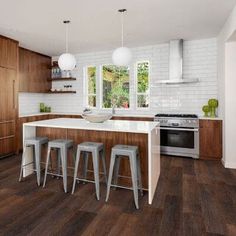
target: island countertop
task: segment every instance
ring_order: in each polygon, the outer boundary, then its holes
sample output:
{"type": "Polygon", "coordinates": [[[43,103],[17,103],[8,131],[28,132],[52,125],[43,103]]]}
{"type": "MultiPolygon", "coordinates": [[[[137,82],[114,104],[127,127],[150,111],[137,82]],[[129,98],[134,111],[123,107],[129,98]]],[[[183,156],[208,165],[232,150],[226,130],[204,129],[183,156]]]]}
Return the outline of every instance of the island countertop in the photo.
{"type": "Polygon", "coordinates": [[[155,127],[159,126],[159,122],[141,121],[137,121],[115,120],[109,120],[103,123],[91,123],[83,119],[74,118],[56,118],[58,119],[53,119],[24,123],[24,125],[31,126],[55,128],[77,129],[85,130],[104,131],[122,132],[133,133],[142,133],[147,134],[151,132],[155,127]]]}

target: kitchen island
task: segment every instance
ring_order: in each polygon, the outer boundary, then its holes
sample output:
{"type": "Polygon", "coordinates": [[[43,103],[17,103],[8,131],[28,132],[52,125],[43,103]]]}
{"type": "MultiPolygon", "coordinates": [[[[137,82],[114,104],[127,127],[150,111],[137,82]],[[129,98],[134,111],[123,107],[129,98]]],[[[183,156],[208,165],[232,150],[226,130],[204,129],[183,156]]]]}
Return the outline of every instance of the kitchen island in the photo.
{"type": "MultiPolygon", "coordinates": [[[[115,144],[136,145],[139,147],[141,162],[141,167],[143,187],[148,191],[148,202],[151,204],[157,185],[160,173],[160,137],[159,122],[139,121],[109,120],[103,123],[91,123],[83,119],[61,118],[56,119],[45,120],[27,123],[23,123],[23,141],[29,137],[40,136],[46,136],[50,139],[71,139],[74,141],[75,145],[85,141],[101,142],[105,145],[106,153],[107,169],[109,166],[111,149],[115,144]]],[[[131,180],[126,176],[130,176],[130,170],[129,163],[124,159],[120,167],[119,179],[118,183],[130,187],[131,180]]],[[[32,151],[28,147],[23,163],[28,163],[32,161],[33,155],[32,151]]],[[[23,175],[25,177],[33,173],[28,169],[24,169],[23,175]]],[[[72,164],[72,155],[67,158],[70,158],[72,164]]]]}

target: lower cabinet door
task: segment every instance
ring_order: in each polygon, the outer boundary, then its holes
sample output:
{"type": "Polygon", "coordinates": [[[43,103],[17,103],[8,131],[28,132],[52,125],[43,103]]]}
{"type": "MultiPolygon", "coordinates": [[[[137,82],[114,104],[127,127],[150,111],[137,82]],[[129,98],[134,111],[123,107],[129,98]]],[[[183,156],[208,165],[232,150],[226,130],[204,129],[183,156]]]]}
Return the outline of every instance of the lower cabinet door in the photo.
{"type": "Polygon", "coordinates": [[[0,141],[0,157],[2,157],[15,153],[15,136],[9,137],[11,136],[5,138],[1,138],[0,141]]]}
{"type": "Polygon", "coordinates": [[[14,119],[9,121],[1,121],[0,124],[0,157],[3,156],[7,156],[5,155],[11,154],[16,152],[15,137],[15,131],[16,127],[14,119]]]}

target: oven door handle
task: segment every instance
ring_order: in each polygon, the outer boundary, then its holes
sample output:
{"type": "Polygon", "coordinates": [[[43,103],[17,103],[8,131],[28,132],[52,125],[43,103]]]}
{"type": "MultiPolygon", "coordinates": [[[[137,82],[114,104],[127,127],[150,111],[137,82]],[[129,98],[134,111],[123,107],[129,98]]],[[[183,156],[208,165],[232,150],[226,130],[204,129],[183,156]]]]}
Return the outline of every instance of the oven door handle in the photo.
{"type": "Polygon", "coordinates": [[[181,131],[186,131],[199,132],[199,129],[193,129],[179,128],[174,128],[160,127],[161,130],[166,130],[181,131]]]}

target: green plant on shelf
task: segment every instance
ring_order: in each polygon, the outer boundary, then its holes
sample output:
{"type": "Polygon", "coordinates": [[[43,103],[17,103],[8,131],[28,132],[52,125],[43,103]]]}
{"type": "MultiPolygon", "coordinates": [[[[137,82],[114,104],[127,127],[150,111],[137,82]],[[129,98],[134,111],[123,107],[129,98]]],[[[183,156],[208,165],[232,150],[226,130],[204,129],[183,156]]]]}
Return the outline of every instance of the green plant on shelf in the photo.
{"type": "Polygon", "coordinates": [[[214,118],[215,116],[216,118],[216,109],[218,106],[218,100],[216,99],[209,99],[208,104],[208,105],[210,109],[210,117],[214,118]]]}
{"type": "Polygon", "coordinates": [[[204,117],[208,117],[210,111],[210,107],[208,105],[204,105],[202,108],[202,110],[204,113],[204,117]]]}

